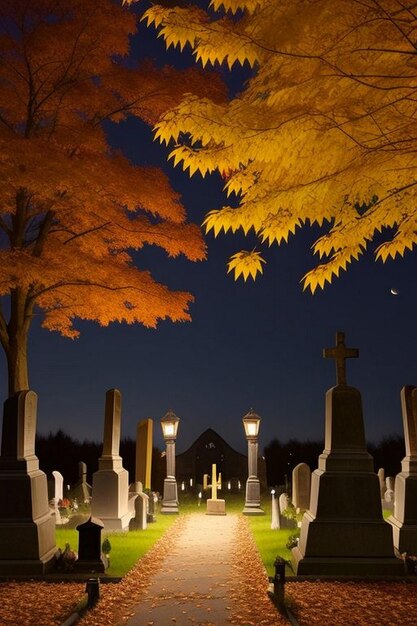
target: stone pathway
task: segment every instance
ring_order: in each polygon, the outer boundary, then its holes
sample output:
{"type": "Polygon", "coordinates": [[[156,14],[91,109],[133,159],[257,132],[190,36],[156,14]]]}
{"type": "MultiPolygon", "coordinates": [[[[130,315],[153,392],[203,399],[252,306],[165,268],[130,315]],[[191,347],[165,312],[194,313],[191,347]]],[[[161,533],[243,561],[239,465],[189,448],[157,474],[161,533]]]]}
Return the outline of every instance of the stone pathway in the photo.
{"type": "Polygon", "coordinates": [[[130,626],[166,626],[175,624],[179,626],[197,626],[201,625],[230,626],[232,565],[233,554],[232,543],[237,531],[238,519],[237,515],[211,516],[202,514],[189,517],[172,553],[165,557],[161,568],[153,577],[144,597],[126,624],[130,626]]]}

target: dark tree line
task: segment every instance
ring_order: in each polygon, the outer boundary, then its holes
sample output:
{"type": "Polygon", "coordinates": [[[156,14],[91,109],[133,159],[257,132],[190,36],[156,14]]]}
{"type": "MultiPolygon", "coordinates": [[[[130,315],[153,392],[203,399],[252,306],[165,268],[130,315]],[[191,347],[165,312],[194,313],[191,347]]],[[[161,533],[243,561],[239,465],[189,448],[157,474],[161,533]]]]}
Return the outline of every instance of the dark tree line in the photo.
{"type": "MultiPolygon", "coordinates": [[[[64,477],[64,483],[74,485],[78,479],[78,461],[84,461],[87,465],[87,480],[91,485],[92,475],[98,468],[98,462],[103,446],[97,442],[86,440],[82,442],[74,439],[63,431],[59,429],[56,433],[47,435],[38,435],[36,441],[36,452],[40,462],[41,469],[50,477],[54,470],[59,471],[64,477]]],[[[316,469],[318,464],[318,456],[322,453],[324,446],[324,441],[300,441],[294,438],[282,444],[278,439],[273,439],[264,449],[266,464],[268,485],[284,485],[286,481],[291,482],[291,474],[294,467],[299,463],[304,462],[308,464],[312,470],[316,469]]],[[[391,436],[381,440],[378,444],[368,443],[368,449],[374,460],[375,472],[382,466],[385,470],[385,476],[395,476],[401,469],[401,460],[405,456],[404,439],[399,436],[391,436]]],[[[133,482],[135,478],[135,441],[130,438],[123,438],[120,445],[120,455],[123,460],[123,466],[129,473],[129,481],[133,482]]],[[[152,489],[162,491],[165,474],[165,461],[159,449],[154,447],[152,461],[152,489]]]]}
{"type": "MultiPolygon", "coordinates": [[[[291,482],[292,471],[297,464],[303,462],[307,463],[311,470],[317,469],[318,463],[318,456],[322,453],[324,446],[324,441],[301,441],[292,439],[285,443],[281,443],[278,439],[274,439],[265,447],[264,452],[266,463],[268,485],[284,485],[287,481],[291,482]]],[[[399,436],[391,436],[381,440],[378,444],[368,443],[368,450],[374,459],[374,469],[384,468],[386,476],[394,476],[401,471],[401,461],[405,455],[404,439],[399,436]]]]}
{"type": "MultiPolygon", "coordinates": [[[[102,443],[86,440],[81,442],[71,437],[62,430],[46,435],[37,435],[36,442],[36,453],[39,459],[41,469],[50,477],[54,470],[59,471],[64,477],[64,483],[74,485],[78,480],[78,464],[80,460],[87,464],[87,482],[91,483],[93,473],[98,470],[98,460],[102,451],[102,443]]],[[[129,483],[133,482],[135,478],[135,454],[136,442],[130,438],[123,438],[120,443],[120,455],[123,460],[123,466],[129,473],[129,483]]],[[[165,467],[165,459],[161,458],[161,453],[158,448],[153,448],[152,465],[152,488],[158,491],[162,491],[165,467]]]]}

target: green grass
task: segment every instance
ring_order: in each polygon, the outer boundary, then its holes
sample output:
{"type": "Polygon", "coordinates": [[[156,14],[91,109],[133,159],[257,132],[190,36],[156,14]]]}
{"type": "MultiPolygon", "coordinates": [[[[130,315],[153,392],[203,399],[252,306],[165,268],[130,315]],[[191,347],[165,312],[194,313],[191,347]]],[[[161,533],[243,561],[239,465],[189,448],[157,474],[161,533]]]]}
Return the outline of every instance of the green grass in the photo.
{"type": "MultiPolygon", "coordinates": [[[[198,500],[197,496],[189,493],[179,493],[179,503],[180,513],[196,513],[198,512],[205,513],[206,509],[206,502],[205,498],[202,498],[201,505],[198,507],[198,500]]],[[[226,513],[241,513],[244,506],[244,495],[227,492],[228,491],[219,490],[217,494],[218,499],[226,499],[226,513]]]]}
{"type": "MultiPolygon", "coordinates": [[[[280,556],[290,562],[292,557],[291,551],[286,548],[286,544],[290,535],[295,533],[296,529],[291,529],[273,530],[270,528],[271,524],[271,503],[269,499],[261,503],[262,507],[265,512],[264,516],[249,516],[247,517],[254,539],[263,562],[269,576],[274,575],[274,562],[276,557],[280,556]]],[[[290,568],[287,568],[287,575],[293,574],[290,568]]]]}
{"type": "MultiPolygon", "coordinates": [[[[149,524],[146,531],[140,531],[140,530],[116,533],[102,533],[102,542],[106,536],[109,538],[111,544],[110,561],[110,566],[106,571],[106,575],[112,577],[122,577],[134,566],[138,559],[142,557],[177,519],[177,515],[157,515],[157,522],[149,524]]],[[[59,548],[64,549],[66,543],[70,544],[71,548],[77,551],[78,541],[78,531],[64,528],[56,528],[56,543],[59,548]]]]}
{"type": "MultiPolygon", "coordinates": [[[[119,533],[102,533],[102,540],[108,536],[112,547],[110,555],[110,566],[105,575],[112,577],[123,577],[135,564],[155,543],[177,519],[177,515],[164,515],[158,514],[156,522],[148,525],[146,531],[134,531],[119,533]]],[[[289,536],[294,533],[296,529],[271,530],[271,501],[267,496],[261,503],[266,515],[247,517],[254,539],[265,567],[270,576],[274,574],[273,564],[277,555],[291,562],[292,553],[285,547],[289,536]]],[[[206,505],[203,498],[199,507],[197,495],[180,493],[179,498],[180,514],[204,513],[206,505]]],[[[56,530],[56,542],[58,547],[64,549],[66,543],[70,544],[71,548],[77,550],[78,544],[78,531],[59,526],[56,530]]],[[[220,499],[223,495],[226,501],[226,513],[241,513],[244,505],[244,498],[243,494],[220,493],[217,494],[220,499]]],[[[385,519],[393,513],[384,510],[383,514],[385,519]]],[[[287,576],[294,573],[287,567],[287,576]]]]}

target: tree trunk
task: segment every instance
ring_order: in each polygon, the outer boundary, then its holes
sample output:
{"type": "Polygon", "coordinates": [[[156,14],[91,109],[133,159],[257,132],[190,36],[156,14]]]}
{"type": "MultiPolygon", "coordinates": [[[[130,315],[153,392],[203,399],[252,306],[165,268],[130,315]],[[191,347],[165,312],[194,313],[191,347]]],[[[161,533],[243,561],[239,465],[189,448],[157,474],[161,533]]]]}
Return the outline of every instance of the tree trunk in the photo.
{"type": "Polygon", "coordinates": [[[11,302],[10,319],[7,325],[7,345],[3,345],[6,353],[8,368],[8,385],[9,397],[20,391],[29,389],[27,355],[28,337],[29,329],[32,317],[32,307],[28,305],[28,295],[26,290],[18,288],[11,292],[11,302]]]}
{"type": "Polygon", "coordinates": [[[8,376],[8,387],[9,397],[20,391],[29,389],[28,374],[27,351],[28,337],[28,333],[24,331],[20,331],[14,336],[10,337],[9,344],[9,348],[7,352],[8,376]]]}

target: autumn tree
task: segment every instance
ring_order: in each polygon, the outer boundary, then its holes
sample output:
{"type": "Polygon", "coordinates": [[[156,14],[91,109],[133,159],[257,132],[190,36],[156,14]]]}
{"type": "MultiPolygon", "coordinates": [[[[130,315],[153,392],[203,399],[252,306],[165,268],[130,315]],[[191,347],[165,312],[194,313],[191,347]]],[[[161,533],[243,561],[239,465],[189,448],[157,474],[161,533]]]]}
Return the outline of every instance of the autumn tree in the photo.
{"type": "Polygon", "coordinates": [[[93,320],[104,326],[114,321],[131,323],[138,322],[153,328],[160,319],[188,320],[191,295],[159,284],[146,269],[135,265],[132,254],[146,245],[160,246],[170,258],[182,254],[192,261],[204,259],[205,247],[198,227],[187,222],[183,205],[161,170],[150,167],[136,167],[109,146],[103,125],[107,121],[118,123],[131,115],[153,125],[164,111],[178,102],[184,92],[203,95],[214,90],[221,94],[220,82],[200,75],[196,68],[180,74],[169,67],[157,70],[148,62],[135,66],[131,60],[127,63],[130,41],[137,28],[137,19],[130,9],[107,0],[0,0],[0,176],[0,293],[4,307],[0,313],[0,340],[7,358],[10,394],[28,388],[27,347],[29,329],[35,314],[43,316],[43,327],[69,337],[77,337],[74,319],[93,320]]]}
{"type": "Polygon", "coordinates": [[[225,189],[232,198],[231,204],[210,212],[205,221],[207,231],[255,233],[258,243],[254,250],[239,252],[230,259],[229,269],[246,278],[263,270],[262,245],[285,243],[298,227],[316,223],[324,230],[312,249],[322,261],[304,276],[304,287],[316,291],[370,248],[381,261],[403,254],[417,242],[417,124],[417,6],[414,0],[212,0],[207,11],[196,5],[187,7],[153,6],[146,13],[147,22],[158,28],[168,47],[190,45],[202,66],[223,64],[232,69],[235,63],[248,64],[254,71],[241,93],[226,103],[216,103],[212,98],[189,95],[177,106],[166,113],[156,127],[160,141],[175,143],[170,156],[192,175],[197,171],[204,175],[218,169],[226,179],[225,189]]]}

